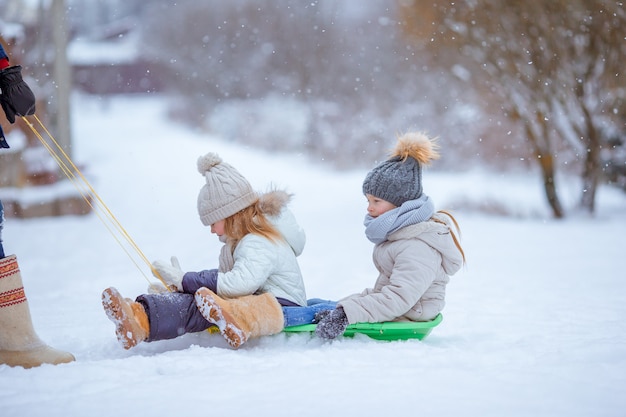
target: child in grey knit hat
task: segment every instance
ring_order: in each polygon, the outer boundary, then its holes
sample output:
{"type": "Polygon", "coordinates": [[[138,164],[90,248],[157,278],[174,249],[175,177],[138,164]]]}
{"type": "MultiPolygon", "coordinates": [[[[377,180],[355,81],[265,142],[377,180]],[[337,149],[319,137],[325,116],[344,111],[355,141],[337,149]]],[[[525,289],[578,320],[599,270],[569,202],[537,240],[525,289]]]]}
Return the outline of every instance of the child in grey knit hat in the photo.
{"type": "Polygon", "coordinates": [[[463,251],[452,229],[452,224],[458,227],[453,217],[445,211],[435,212],[433,201],[423,192],[422,168],[439,157],[435,141],[422,133],[412,132],[400,136],[390,157],[370,171],[363,182],[362,190],[368,201],[367,213],[364,223],[366,237],[375,244],[373,258],[379,274],[374,286],[339,301],[335,309],[321,317],[315,332],[317,336],[327,339],[332,339],[343,333],[348,325],[360,322],[413,321],[430,321],[440,313],[445,304],[445,288],[451,275],[455,274],[461,267],[465,260],[463,251]]]}

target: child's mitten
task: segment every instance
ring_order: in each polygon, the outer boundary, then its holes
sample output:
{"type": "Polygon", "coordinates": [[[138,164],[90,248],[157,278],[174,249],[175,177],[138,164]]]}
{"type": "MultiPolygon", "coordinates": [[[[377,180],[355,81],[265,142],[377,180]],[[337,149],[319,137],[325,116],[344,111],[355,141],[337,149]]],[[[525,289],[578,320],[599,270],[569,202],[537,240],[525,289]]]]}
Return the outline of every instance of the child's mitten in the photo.
{"type": "Polygon", "coordinates": [[[315,332],[316,336],[326,339],[333,339],[344,333],[348,325],[348,320],[342,307],[338,307],[334,310],[333,310],[317,323],[315,332]]]}
{"type": "Polygon", "coordinates": [[[185,273],[181,269],[177,258],[174,255],[171,259],[171,266],[164,262],[156,261],[152,263],[153,269],[153,275],[158,278],[160,277],[170,286],[174,286],[179,292],[183,292],[182,281],[185,273]],[[154,272],[158,272],[158,275],[154,272]]]}
{"type": "Polygon", "coordinates": [[[313,320],[313,323],[318,323],[328,316],[330,314],[332,310],[323,310],[316,313],[313,320]]]}

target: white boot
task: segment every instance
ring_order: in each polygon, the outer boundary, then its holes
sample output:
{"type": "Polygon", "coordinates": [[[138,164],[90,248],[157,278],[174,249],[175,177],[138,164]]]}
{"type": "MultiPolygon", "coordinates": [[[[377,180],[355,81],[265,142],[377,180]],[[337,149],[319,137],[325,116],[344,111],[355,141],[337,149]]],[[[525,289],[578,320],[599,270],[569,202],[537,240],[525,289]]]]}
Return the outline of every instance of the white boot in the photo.
{"type": "Polygon", "coordinates": [[[6,364],[10,366],[21,366],[25,368],[35,367],[45,363],[53,364],[67,363],[76,360],[72,354],[49,347],[38,337],[34,330],[28,304],[26,297],[16,256],[13,255],[0,259],[0,364],[6,364]]]}

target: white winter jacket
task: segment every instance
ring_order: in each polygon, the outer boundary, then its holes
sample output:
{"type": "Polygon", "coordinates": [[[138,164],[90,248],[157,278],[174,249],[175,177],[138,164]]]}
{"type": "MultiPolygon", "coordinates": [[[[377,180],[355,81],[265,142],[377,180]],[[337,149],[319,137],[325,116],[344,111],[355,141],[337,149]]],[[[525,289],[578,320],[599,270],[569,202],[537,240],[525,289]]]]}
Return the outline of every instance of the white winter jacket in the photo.
{"type": "Polygon", "coordinates": [[[273,241],[255,234],[248,234],[239,241],[233,252],[231,244],[227,241],[222,249],[219,260],[219,270],[217,284],[217,295],[230,298],[253,294],[271,293],[276,297],[288,300],[305,307],[307,303],[304,283],[297,259],[304,249],[306,239],[304,231],[298,224],[295,218],[286,205],[289,200],[289,195],[282,191],[273,191],[261,196],[261,209],[284,238],[284,241],[273,241]]]}
{"type": "Polygon", "coordinates": [[[373,254],[374,263],[379,273],[375,286],[341,300],[337,303],[343,307],[350,324],[360,322],[405,321],[427,321],[433,319],[445,306],[445,289],[451,275],[457,272],[463,264],[463,257],[450,235],[450,222],[449,217],[436,213],[433,217],[445,224],[432,220],[405,227],[391,234],[386,241],[375,246],[373,254]]]}

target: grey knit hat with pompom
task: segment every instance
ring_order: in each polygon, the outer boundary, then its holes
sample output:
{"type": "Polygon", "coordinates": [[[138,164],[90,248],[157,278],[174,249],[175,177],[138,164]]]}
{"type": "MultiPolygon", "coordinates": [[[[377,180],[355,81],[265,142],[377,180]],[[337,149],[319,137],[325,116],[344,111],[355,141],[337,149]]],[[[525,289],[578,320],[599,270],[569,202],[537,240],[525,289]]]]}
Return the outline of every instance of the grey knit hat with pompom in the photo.
{"type": "Polygon", "coordinates": [[[233,167],[225,162],[215,153],[208,153],[198,159],[198,171],[206,178],[206,184],[201,188],[197,202],[198,212],[203,225],[208,226],[226,218],[253,204],[258,200],[258,196],[253,190],[248,181],[233,167]]]}
{"type": "Polygon", "coordinates": [[[440,158],[437,150],[436,139],[432,139],[420,132],[409,132],[400,136],[388,160],[381,163],[367,174],[362,187],[364,194],[369,194],[389,202],[398,207],[407,201],[418,199],[422,194],[422,165],[429,165],[432,160],[440,158]]]}

